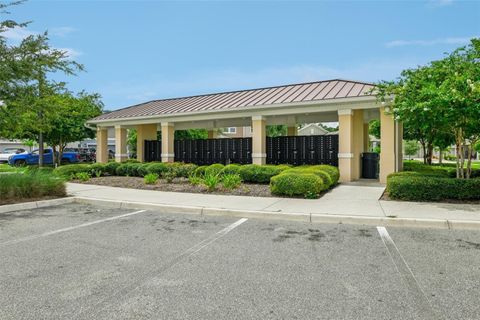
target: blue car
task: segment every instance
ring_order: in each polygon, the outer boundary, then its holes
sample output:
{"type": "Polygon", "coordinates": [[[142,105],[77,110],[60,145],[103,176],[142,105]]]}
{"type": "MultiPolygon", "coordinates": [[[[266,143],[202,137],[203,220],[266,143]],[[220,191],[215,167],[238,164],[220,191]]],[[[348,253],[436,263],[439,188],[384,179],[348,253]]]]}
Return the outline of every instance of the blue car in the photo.
{"type": "MultiPolygon", "coordinates": [[[[11,165],[17,166],[32,165],[38,165],[39,159],[39,150],[35,150],[29,153],[16,154],[9,157],[8,162],[11,165]]],[[[64,152],[61,161],[63,163],[78,163],[80,157],[78,153],[72,152],[64,152]]],[[[45,149],[43,159],[45,164],[53,164],[53,149],[45,149]]]]}

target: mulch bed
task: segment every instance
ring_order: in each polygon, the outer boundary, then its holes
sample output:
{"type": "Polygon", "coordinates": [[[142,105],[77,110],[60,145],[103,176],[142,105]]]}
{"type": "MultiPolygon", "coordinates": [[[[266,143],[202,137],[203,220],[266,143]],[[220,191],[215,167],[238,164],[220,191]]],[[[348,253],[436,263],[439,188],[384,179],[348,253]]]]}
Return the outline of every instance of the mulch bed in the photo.
{"type": "Polygon", "coordinates": [[[144,179],[140,177],[110,176],[103,176],[105,177],[92,178],[88,181],[84,182],[76,180],[71,182],[116,187],[150,190],[178,192],[212,194],[235,195],[244,196],[267,197],[273,197],[270,191],[268,184],[241,184],[238,188],[231,190],[227,190],[222,188],[220,183],[217,190],[210,192],[204,185],[191,185],[187,178],[177,178],[171,183],[167,183],[165,180],[159,179],[156,184],[150,185],[144,183],[144,179]]]}

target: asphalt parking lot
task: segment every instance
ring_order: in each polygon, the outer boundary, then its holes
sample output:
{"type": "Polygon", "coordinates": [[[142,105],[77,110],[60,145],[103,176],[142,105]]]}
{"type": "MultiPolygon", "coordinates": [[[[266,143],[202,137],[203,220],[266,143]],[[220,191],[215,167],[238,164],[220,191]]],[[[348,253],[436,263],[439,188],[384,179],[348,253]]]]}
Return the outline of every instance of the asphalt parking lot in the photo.
{"type": "Polygon", "coordinates": [[[294,222],[176,214],[162,214],[152,211],[117,209],[72,204],[0,215],[0,319],[480,319],[480,232],[416,229],[384,228],[328,224],[311,224],[294,222]]]}

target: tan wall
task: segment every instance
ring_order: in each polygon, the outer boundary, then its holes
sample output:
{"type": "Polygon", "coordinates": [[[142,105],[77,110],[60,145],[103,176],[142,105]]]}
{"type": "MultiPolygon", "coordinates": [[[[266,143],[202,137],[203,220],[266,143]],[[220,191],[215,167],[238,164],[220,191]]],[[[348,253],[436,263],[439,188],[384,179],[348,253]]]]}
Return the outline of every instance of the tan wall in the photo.
{"type": "Polygon", "coordinates": [[[208,139],[212,139],[217,138],[217,130],[209,130],[208,133],[208,139]]]}
{"type": "Polygon", "coordinates": [[[392,115],[385,113],[383,106],[380,110],[380,119],[381,135],[380,144],[381,148],[380,161],[380,166],[379,179],[381,183],[386,183],[387,177],[389,174],[395,172],[396,155],[395,152],[395,123],[392,115]]]}
{"type": "Polygon", "coordinates": [[[118,162],[122,162],[127,160],[128,159],[127,148],[127,129],[120,126],[116,126],[115,129],[115,161],[118,162]]]}
{"type": "Polygon", "coordinates": [[[347,182],[360,179],[361,177],[361,153],[364,152],[364,133],[363,110],[339,110],[339,154],[338,156],[339,160],[340,182],[347,182]]]}
{"type": "Polygon", "coordinates": [[[352,162],[353,160],[352,167],[352,180],[357,180],[361,178],[361,155],[364,151],[364,129],[363,114],[363,110],[354,110],[353,119],[353,155],[352,162]]]}
{"type": "Polygon", "coordinates": [[[287,130],[287,136],[296,136],[298,135],[298,131],[297,126],[291,126],[293,127],[288,127],[287,130]]]}
{"type": "Polygon", "coordinates": [[[161,153],[162,162],[173,162],[174,160],[174,135],[175,131],[173,123],[163,123],[161,124],[162,140],[162,155],[161,153]]]}
{"type": "Polygon", "coordinates": [[[252,163],[262,165],[266,163],[266,123],[264,118],[260,117],[252,117],[252,126],[253,130],[252,141],[252,163]]]}
{"type": "Polygon", "coordinates": [[[104,163],[108,162],[108,132],[107,128],[102,128],[98,127],[97,130],[96,141],[97,139],[96,156],[96,162],[100,163],[104,163]]]}
{"type": "Polygon", "coordinates": [[[146,124],[142,125],[139,125],[135,128],[137,128],[137,160],[141,162],[145,162],[144,153],[144,141],[147,140],[156,140],[157,138],[157,125],[155,124],[146,124]]]}

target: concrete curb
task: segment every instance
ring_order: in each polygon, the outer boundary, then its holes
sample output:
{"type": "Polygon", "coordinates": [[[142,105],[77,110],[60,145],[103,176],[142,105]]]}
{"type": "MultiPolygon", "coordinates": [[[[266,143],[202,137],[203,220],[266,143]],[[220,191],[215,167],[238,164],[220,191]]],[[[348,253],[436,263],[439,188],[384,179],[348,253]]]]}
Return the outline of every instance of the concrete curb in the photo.
{"type": "Polygon", "coordinates": [[[141,202],[111,200],[96,198],[76,196],[56,199],[0,206],[0,213],[5,213],[22,210],[28,210],[71,203],[77,203],[104,206],[112,208],[137,209],[141,209],[154,210],[160,213],[172,213],[193,214],[209,216],[224,216],[239,217],[257,219],[277,219],[302,222],[313,223],[352,224],[397,227],[411,227],[445,229],[471,229],[480,230],[480,221],[466,220],[428,219],[398,218],[365,216],[338,215],[332,214],[318,214],[287,212],[259,211],[193,206],[175,205],[141,202]]]}
{"type": "Polygon", "coordinates": [[[75,202],[85,204],[108,206],[118,208],[143,209],[153,210],[163,213],[172,213],[170,212],[189,214],[196,214],[208,216],[223,216],[240,217],[256,219],[277,219],[313,223],[353,224],[396,227],[413,227],[424,228],[447,229],[473,229],[480,230],[480,221],[464,220],[430,219],[397,218],[341,215],[327,214],[315,214],[288,212],[258,211],[229,209],[223,208],[214,208],[195,206],[167,205],[165,204],[125,201],[119,201],[85,197],[75,197],[75,202]]]}
{"type": "Polygon", "coordinates": [[[0,206],[0,213],[6,213],[16,211],[25,210],[29,210],[39,208],[59,205],[71,203],[75,202],[75,197],[67,197],[65,198],[61,198],[48,200],[44,200],[31,202],[27,202],[0,206]]]}

